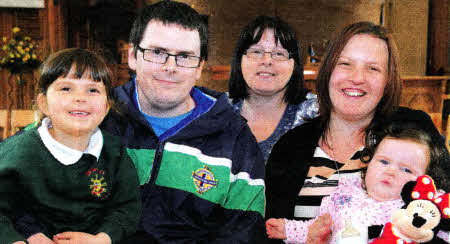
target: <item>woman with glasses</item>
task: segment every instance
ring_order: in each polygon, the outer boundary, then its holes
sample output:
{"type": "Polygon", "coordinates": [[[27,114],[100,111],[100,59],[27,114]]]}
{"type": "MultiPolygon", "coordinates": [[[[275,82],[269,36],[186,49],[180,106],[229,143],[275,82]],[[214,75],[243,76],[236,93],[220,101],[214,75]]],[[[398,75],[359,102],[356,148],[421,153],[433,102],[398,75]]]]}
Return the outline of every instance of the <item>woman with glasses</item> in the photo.
{"type": "Polygon", "coordinates": [[[287,23],[276,17],[259,16],[243,28],[233,54],[229,84],[229,96],[234,109],[246,119],[251,130],[255,136],[266,160],[274,144],[280,136],[290,129],[303,123],[305,118],[315,118],[318,108],[315,95],[309,93],[303,87],[303,67],[299,51],[298,41],[295,32],[287,23]]]}

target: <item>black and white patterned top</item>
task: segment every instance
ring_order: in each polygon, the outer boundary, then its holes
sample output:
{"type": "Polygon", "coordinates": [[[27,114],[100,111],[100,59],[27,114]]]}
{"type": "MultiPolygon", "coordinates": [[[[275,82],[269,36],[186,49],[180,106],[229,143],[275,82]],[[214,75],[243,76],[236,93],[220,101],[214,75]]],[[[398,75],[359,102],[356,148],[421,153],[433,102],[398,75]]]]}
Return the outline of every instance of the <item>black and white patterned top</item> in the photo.
{"type": "MultiPolygon", "coordinates": [[[[361,172],[363,168],[352,168],[344,170],[340,169],[345,165],[330,158],[319,146],[317,146],[314,153],[313,161],[309,169],[308,174],[300,191],[296,198],[295,203],[294,216],[296,220],[308,220],[319,215],[319,210],[322,199],[323,198],[330,195],[337,187],[340,179],[361,178],[361,172]]],[[[350,161],[359,161],[363,148],[363,147],[356,151],[350,159],[350,161]]],[[[362,165],[357,163],[356,163],[353,165],[362,165]]]]}

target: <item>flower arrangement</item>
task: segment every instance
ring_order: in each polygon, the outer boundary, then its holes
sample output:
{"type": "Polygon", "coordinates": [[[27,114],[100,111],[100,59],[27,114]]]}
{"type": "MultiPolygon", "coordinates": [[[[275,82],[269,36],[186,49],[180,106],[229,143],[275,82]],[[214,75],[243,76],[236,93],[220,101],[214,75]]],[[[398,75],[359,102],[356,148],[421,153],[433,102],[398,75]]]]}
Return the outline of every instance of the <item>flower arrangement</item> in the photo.
{"type": "MultiPolygon", "coordinates": [[[[21,31],[19,27],[13,27],[12,30],[12,36],[9,40],[5,37],[2,38],[2,44],[0,52],[0,68],[9,70],[10,74],[20,74],[27,70],[32,70],[37,68],[40,64],[38,44],[34,41],[28,36],[24,36],[19,32],[21,31]]],[[[19,78],[17,81],[20,82],[19,78]]]]}

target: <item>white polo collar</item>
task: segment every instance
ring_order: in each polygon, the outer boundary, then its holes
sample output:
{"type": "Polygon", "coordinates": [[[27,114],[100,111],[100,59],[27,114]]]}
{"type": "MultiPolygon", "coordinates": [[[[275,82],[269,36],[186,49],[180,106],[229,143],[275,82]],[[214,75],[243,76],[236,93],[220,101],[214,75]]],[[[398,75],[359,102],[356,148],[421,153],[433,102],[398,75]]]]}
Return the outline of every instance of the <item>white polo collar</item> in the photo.
{"type": "Polygon", "coordinates": [[[74,164],[79,161],[84,153],[94,155],[98,161],[103,145],[103,137],[100,129],[96,128],[90,138],[88,144],[86,148],[83,152],[73,149],[62,144],[55,140],[50,134],[48,130],[51,126],[50,119],[46,117],[42,121],[42,125],[38,128],[38,132],[45,146],[58,161],[65,165],[70,165],[74,164]]]}

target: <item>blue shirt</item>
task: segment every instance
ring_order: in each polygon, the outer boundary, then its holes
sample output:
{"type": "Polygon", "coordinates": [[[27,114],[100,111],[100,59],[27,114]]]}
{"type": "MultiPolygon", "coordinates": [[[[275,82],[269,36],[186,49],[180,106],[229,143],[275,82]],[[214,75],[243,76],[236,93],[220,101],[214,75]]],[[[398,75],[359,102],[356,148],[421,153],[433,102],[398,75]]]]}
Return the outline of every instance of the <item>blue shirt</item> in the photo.
{"type": "Polygon", "coordinates": [[[191,114],[192,110],[184,114],[178,116],[165,118],[156,117],[147,115],[148,114],[143,113],[144,116],[151,126],[155,133],[158,137],[169,129],[175,126],[181,121],[189,115],[191,114]]]}
{"type": "Polygon", "coordinates": [[[137,87],[135,78],[133,78],[134,85],[133,100],[135,106],[143,115],[147,120],[157,136],[161,141],[173,135],[190,122],[204,113],[210,110],[214,104],[216,99],[205,94],[195,87],[190,90],[190,95],[194,101],[195,105],[194,109],[185,114],[174,117],[169,118],[174,120],[170,122],[172,126],[159,125],[162,123],[161,119],[166,119],[168,118],[156,118],[160,121],[153,120],[151,116],[149,116],[143,112],[140,108],[139,102],[137,98],[137,87]],[[153,122],[158,122],[154,124],[153,122]]]}

